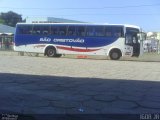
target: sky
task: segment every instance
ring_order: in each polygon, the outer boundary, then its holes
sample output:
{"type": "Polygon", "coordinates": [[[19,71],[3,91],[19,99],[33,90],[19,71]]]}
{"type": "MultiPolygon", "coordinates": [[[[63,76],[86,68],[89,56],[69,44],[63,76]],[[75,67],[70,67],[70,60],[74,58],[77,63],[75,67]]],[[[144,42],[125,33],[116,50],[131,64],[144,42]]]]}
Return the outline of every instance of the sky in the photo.
{"type": "Polygon", "coordinates": [[[156,32],[160,32],[160,0],[0,0],[0,13],[5,12],[12,11],[22,15],[23,19],[44,17],[52,17],[68,19],[81,21],[84,22],[100,23],[121,24],[131,24],[141,26],[144,31],[149,32],[149,31],[156,32]]]}

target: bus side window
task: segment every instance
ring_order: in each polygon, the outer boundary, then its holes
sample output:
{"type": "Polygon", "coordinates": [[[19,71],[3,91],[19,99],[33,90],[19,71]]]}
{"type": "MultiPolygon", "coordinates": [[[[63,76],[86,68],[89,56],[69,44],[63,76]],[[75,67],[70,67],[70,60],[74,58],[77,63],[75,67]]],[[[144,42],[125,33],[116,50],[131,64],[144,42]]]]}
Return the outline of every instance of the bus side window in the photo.
{"type": "Polygon", "coordinates": [[[18,34],[32,34],[32,26],[19,26],[18,29],[17,33],[18,31],[18,34]]]}
{"type": "Polygon", "coordinates": [[[128,44],[132,44],[133,43],[132,36],[131,34],[126,34],[125,39],[125,43],[128,44]]]}
{"type": "Polygon", "coordinates": [[[58,26],[51,26],[51,35],[58,35],[58,26]]]}
{"type": "Polygon", "coordinates": [[[32,34],[36,35],[40,35],[41,33],[41,27],[39,26],[35,26],[34,25],[32,34]]]}
{"type": "Polygon", "coordinates": [[[100,37],[104,36],[104,27],[102,26],[98,26],[96,27],[95,28],[95,36],[100,37]]]}
{"type": "Polygon", "coordinates": [[[18,27],[17,28],[17,34],[25,34],[26,32],[24,27],[20,26],[18,27]]]}
{"type": "Polygon", "coordinates": [[[85,26],[78,26],[77,29],[77,34],[76,32],[77,36],[85,36],[85,26]]]}
{"type": "Polygon", "coordinates": [[[69,26],[67,34],[69,36],[75,36],[76,34],[76,27],[74,26],[69,26]]]}
{"type": "Polygon", "coordinates": [[[58,36],[59,35],[65,36],[67,31],[67,26],[59,26],[58,36]]]}
{"type": "Polygon", "coordinates": [[[87,26],[86,33],[87,36],[94,36],[94,27],[92,26],[87,26]]]}
{"type": "Polygon", "coordinates": [[[25,30],[24,29],[24,34],[32,34],[33,30],[33,26],[27,26],[25,30]]]}
{"type": "Polygon", "coordinates": [[[43,35],[47,35],[50,34],[50,26],[42,26],[41,30],[42,28],[42,33],[43,35]]]}
{"type": "Polygon", "coordinates": [[[123,31],[123,28],[121,27],[114,27],[114,36],[117,37],[124,37],[123,33],[124,35],[123,31]]]}
{"type": "Polygon", "coordinates": [[[112,27],[105,27],[105,36],[110,37],[114,36],[113,35],[112,31],[112,27]]]}

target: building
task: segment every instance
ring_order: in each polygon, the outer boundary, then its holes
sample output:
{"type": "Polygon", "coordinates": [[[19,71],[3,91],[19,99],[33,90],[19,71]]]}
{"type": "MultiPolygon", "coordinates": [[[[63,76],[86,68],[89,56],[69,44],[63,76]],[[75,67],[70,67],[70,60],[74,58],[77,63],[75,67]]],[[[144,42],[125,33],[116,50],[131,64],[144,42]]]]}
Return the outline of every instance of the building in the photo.
{"type": "Polygon", "coordinates": [[[26,18],[26,23],[83,23],[85,22],[80,21],[65,19],[61,18],[47,17],[37,17],[35,18],[26,18]]]}
{"type": "Polygon", "coordinates": [[[147,39],[148,40],[144,41],[144,48],[145,52],[156,52],[160,53],[160,32],[148,32],[147,35],[147,39]]]}
{"type": "Polygon", "coordinates": [[[148,39],[143,42],[144,44],[143,43],[144,48],[144,52],[158,52],[159,45],[159,41],[156,39],[148,39]]]}
{"type": "Polygon", "coordinates": [[[5,25],[0,24],[0,47],[1,51],[3,49],[12,49],[13,45],[13,37],[15,32],[15,28],[13,27],[12,27],[5,25]]]}
{"type": "Polygon", "coordinates": [[[157,32],[157,38],[160,42],[160,32],[157,32]]]}

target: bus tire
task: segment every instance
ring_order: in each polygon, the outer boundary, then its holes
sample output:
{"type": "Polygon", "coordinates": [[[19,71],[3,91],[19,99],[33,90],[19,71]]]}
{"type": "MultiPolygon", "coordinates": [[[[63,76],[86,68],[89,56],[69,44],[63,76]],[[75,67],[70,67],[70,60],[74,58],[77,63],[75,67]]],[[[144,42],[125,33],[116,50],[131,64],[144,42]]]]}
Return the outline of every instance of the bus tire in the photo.
{"type": "Polygon", "coordinates": [[[54,47],[50,46],[51,47],[46,48],[45,52],[45,56],[46,55],[49,57],[56,57],[56,49],[54,47]]]}
{"type": "Polygon", "coordinates": [[[109,55],[111,60],[119,60],[122,55],[121,51],[118,49],[115,49],[111,50],[109,55]]]}

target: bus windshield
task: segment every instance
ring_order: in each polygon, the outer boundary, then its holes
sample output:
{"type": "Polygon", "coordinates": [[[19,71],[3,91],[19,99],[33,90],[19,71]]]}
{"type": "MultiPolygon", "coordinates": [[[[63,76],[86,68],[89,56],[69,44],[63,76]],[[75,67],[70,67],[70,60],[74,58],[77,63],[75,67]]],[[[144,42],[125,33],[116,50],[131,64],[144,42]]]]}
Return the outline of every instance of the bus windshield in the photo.
{"type": "Polygon", "coordinates": [[[126,30],[126,39],[125,43],[129,45],[138,43],[138,36],[137,36],[140,31],[138,30],[140,29],[127,27],[126,30]]]}
{"type": "Polygon", "coordinates": [[[139,29],[135,28],[133,28],[127,27],[126,29],[126,33],[135,34],[139,33],[140,32],[139,29]]]}

